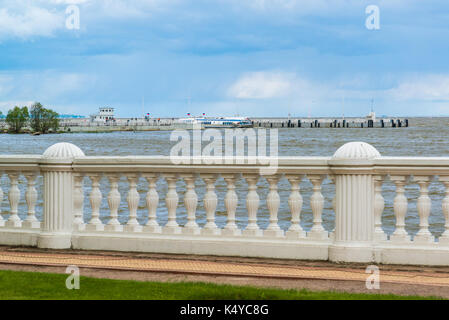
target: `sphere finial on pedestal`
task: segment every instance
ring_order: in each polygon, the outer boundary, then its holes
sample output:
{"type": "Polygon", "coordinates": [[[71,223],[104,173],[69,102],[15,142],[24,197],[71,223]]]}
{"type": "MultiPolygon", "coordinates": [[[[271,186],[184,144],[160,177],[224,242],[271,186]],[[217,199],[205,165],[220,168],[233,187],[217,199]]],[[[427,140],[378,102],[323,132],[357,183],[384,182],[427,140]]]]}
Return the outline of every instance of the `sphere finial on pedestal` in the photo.
{"type": "Polygon", "coordinates": [[[84,157],[85,155],[83,151],[80,148],[73,144],[64,142],[62,143],[57,143],[53,145],[46,149],[47,150],[43,153],[43,157],[49,159],[65,159],[79,157],[84,157]]]}
{"type": "Polygon", "coordinates": [[[373,159],[381,156],[381,154],[371,145],[367,143],[363,142],[351,142],[345,144],[336,151],[332,158],[333,159],[352,159],[356,160],[369,159],[373,159]]]}

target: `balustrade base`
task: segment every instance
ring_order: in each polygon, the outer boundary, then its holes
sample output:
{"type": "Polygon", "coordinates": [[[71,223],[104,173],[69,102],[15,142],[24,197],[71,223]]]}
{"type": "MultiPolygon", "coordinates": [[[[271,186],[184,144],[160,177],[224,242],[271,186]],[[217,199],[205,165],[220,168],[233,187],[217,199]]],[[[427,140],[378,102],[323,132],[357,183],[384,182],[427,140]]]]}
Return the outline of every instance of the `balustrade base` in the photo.
{"type": "Polygon", "coordinates": [[[378,232],[380,233],[375,232],[373,236],[375,241],[387,241],[388,239],[388,238],[387,234],[386,234],[382,232],[383,233],[378,232]]]}
{"type": "Polygon", "coordinates": [[[396,234],[398,235],[393,234],[391,235],[389,240],[393,243],[398,244],[408,244],[412,243],[410,236],[407,234],[396,234]]]}
{"type": "Polygon", "coordinates": [[[307,233],[307,237],[308,239],[317,240],[324,240],[329,239],[329,233],[326,231],[316,231],[312,230],[308,232],[307,233]]]}
{"type": "Polygon", "coordinates": [[[89,234],[77,234],[72,237],[73,248],[83,250],[105,250],[130,252],[165,253],[228,256],[254,257],[284,259],[313,260],[328,260],[328,243],[312,243],[282,239],[276,240],[277,239],[234,237],[201,237],[182,235],[177,235],[169,237],[163,234],[158,235],[138,234],[134,236],[122,237],[109,234],[89,234]]]}
{"type": "Polygon", "coordinates": [[[449,236],[442,236],[438,238],[438,244],[444,246],[449,246],[449,236]]]}
{"type": "Polygon", "coordinates": [[[71,237],[72,239],[71,234],[63,233],[40,233],[37,240],[37,245],[39,248],[54,249],[67,249],[71,248],[72,244],[71,237]]]}
{"type": "Polygon", "coordinates": [[[285,235],[287,239],[293,239],[291,240],[301,239],[305,239],[306,237],[306,232],[302,230],[297,230],[299,231],[286,231],[285,235]]]}
{"type": "Polygon", "coordinates": [[[144,226],[143,228],[143,232],[148,233],[158,234],[162,233],[162,228],[159,226],[144,226]]]}
{"type": "Polygon", "coordinates": [[[24,227],[22,228],[33,229],[40,229],[41,227],[41,223],[38,221],[24,221],[22,225],[24,227]]]}
{"type": "Polygon", "coordinates": [[[365,244],[356,243],[358,244],[348,243],[337,243],[329,246],[329,260],[335,262],[353,262],[366,263],[375,262],[374,247],[370,244],[365,244]]]}
{"type": "Polygon", "coordinates": [[[200,233],[201,235],[212,236],[219,236],[221,234],[221,230],[217,228],[209,228],[211,229],[202,228],[200,233]]]}
{"type": "Polygon", "coordinates": [[[137,232],[141,232],[143,231],[143,227],[140,225],[125,225],[123,228],[124,232],[131,232],[129,233],[137,232]]]}
{"type": "Polygon", "coordinates": [[[222,230],[222,235],[224,236],[237,237],[242,235],[242,231],[239,229],[226,229],[226,228],[222,230]]]}
{"type": "Polygon", "coordinates": [[[416,234],[413,240],[414,245],[415,244],[430,244],[435,242],[435,239],[431,234],[427,235],[422,235],[416,234]]]}
{"type": "Polygon", "coordinates": [[[279,238],[284,237],[284,231],[280,229],[278,230],[265,230],[263,231],[263,235],[264,237],[279,238]]]}
{"type": "Polygon", "coordinates": [[[110,232],[123,232],[124,228],[123,229],[123,225],[117,224],[119,225],[106,225],[105,227],[105,231],[110,232]]]}
{"type": "Polygon", "coordinates": [[[85,226],[85,230],[88,231],[93,232],[97,232],[104,231],[105,227],[103,224],[88,224],[85,226]]]}
{"type": "Polygon", "coordinates": [[[171,235],[176,234],[181,234],[182,230],[179,226],[166,226],[162,228],[162,233],[165,234],[171,235]]]}
{"type": "Polygon", "coordinates": [[[75,227],[73,227],[75,232],[78,231],[85,231],[86,229],[86,224],[84,223],[78,223],[73,226],[75,227]]]}
{"type": "Polygon", "coordinates": [[[246,229],[242,231],[242,236],[257,237],[262,237],[263,235],[263,231],[259,229],[246,229]]]}
{"type": "Polygon", "coordinates": [[[21,228],[22,226],[22,221],[12,220],[13,221],[10,220],[6,221],[5,226],[5,227],[10,228],[21,228]]]}

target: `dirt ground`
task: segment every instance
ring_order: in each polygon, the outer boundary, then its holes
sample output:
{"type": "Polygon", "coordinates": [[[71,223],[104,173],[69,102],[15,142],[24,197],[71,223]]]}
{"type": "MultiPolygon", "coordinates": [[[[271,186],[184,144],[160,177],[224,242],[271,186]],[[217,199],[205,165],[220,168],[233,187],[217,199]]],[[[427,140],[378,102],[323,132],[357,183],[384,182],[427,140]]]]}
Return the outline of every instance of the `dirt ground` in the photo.
{"type": "MultiPolygon", "coordinates": [[[[201,275],[165,272],[134,271],[112,270],[92,268],[80,268],[82,276],[99,278],[143,281],[182,282],[200,282],[237,285],[249,285],[259,287],[267,287],[287,289],[307,289],[316,291],[329,290],[333,291],[357,293],[372,293],[406,295],[435,296],[449,299],[449,286],[421,285],[380,282],[380,290],[367,290],[364,281],[305,279],[264,278],[258,277],[215,275],[201,275]]],[[[337,269],[344,268],[365,270],[366,264],[339,264],[321,261],[307,261],[228,257],[157,254],[125,253],[94,251],[58,250],[49,251],[35,248],[18,248],[1,246],[0,251],[62,253],[66,254],[101,255],[123,257],[158,259],[175,259],[243,263],[247,264],[256,263],[270,264],[274,265],[306,267],[316,267],[326,269],[337,269]]],[[[449,276],[449,267],[406,266],[400,265],[379,265],[380,271],[402,271],[444,275],[449,276]]],[[[65,267],[55,266],[42,266],[7,264],[0,264],[0,270],[8,270],[59,273],[65,273],[65,267]]]]}

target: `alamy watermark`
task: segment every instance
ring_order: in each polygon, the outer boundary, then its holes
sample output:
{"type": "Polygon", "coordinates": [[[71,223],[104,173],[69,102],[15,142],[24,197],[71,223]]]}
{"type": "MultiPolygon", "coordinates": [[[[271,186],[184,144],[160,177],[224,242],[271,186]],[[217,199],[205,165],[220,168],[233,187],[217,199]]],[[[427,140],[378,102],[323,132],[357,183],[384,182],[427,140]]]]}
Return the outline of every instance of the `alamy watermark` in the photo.
{"type": "Polygon", "coordinates": [[[374,265],[370,265],[366,268],[365,273],[369,274],[365,282],[366,288],[369,290],[379,290],[380,288],[380,271],[378,266],[374,265]]]}
{"type": "Polygon", "coordinates": [[[264,175],[269,175],[276,174],[278,167],[278,129],[268,129],[240,128],[219,130],[210,128],[202,131],[199,127],[192,130],[175,130],[171,132],[170,141],[177,142],[171,149],[170,154],[170,159],[173,164],[178,165],[203,164],[208,165],[212,164],[219,165],[247,164],[260,166],[259,174],[264,175]],[[203,148],[203,142],[207,143],[203,148]]]}
{"type": "Polygon", "coordinates": [[[67,7],[65,11],[66,15],[65,25],[68,30],[79,30],[80,28],[80,10],[78,6],[73,4],[67,7]]]}
{"type": "Polygon", "coordinates": [[[370,5],[366,7],[365,12],[368,16],[365,21],[365,25],[368,30],[379,30],[380,28],[380,10],[378,6],[376,5],[370,5]]]}
{"type": "Polygon", "coordinates": [[[69,265],[66,269],[65,274],[71,274],[67,277],[66,282],[66,288],[70,290],[76,289],[80,289],[80,272],[78,267],[74,265],[69,265]]]}

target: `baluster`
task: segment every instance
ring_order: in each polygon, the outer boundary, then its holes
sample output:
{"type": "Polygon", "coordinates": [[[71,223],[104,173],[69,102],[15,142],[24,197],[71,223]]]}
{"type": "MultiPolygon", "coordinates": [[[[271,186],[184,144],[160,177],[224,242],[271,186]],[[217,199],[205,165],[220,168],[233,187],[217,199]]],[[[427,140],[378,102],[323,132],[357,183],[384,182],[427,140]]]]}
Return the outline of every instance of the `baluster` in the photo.
{"type": "Polygon", "coordinates": [[[92,189],[89,198],[92,212],[91,219],[86,227],[86,231],[104,231],[104,226],[100,219],[100,207],[102,199],[102,194],[99,187],[102,174],[90,174],[89,177],[91,181],[92,185],[92,189]]]}
{"type": "Polygon", "coordinates": [[[432,235],[429,230],[429,225],[428,220],[431,210],[431,200],[428,194],[428,188],[431,178],[432,177],[426,176],[415,176],[413,181],[417,182],[420,187],[420,195],[418,199],[417,204],[418,212],[420,220],[419,226],[420,228],[417,234],[415,235],[414,240],[415,243],[433,243],[435,239],[432,235]]]}
{"type": "Polygon", "coordinates": [[[291,193],[289,197],[288,202],[291,213],[292,218],[291,219],[291,224],[289,228],[286,233],[287,238],[292,239],[305,238],[306,234],[300,224],[300,216],[303,204],[303,199],[300,193],[300,183],[304,177],[304,175],[293,176],[292,174],[287,177],[291,185],[291,193]]]}
{"type": "Polygon", "coordinates": [[[280,197],[278,191],[278,184],[280,177],[279,175],[273,175],[275,176],[270,176],[266,178],[266,179],[269,184],[269,192],[267,196],[267,205],[270,215],[270,222],[267,228],[263,233],[264,236],[273,237],[283,237],[285,233],[281,229],[278,224],[278,212],[280,204],[280,197]]]}
{"type": "Polygon", "coordinates": [[[120,174],[108,174],[107,177],[109,181],[110,186],[110,190],[108,196],[108,204],[110,211],[110,219],[105,227],[105,231],[118,232],[123,231],[123,227],[120,223],[118,219],[118,209],[120,205],[121,201],[121,197],[120,193],[118,189],[118,183],[120,178],[120,174]]]}
{"type": "Polygon", "coordinates": [[[395,183],[396,187],[396,195],[394,199],[394,205],[393,203],[395,218],[396,216],[396,228],[394,232],[390,237],[391,240],[397,242],[407,242],[411,240],[405,229],[405,217],[407,213],[408,201],[405,195],[405,185],[408,181],[408,177],[404,176],[391,176],[390,179],[395,183]]]}
{"type": "Polygon", "coordinates": [[[445,229],[444,233],[440,236],[439,241],[440,244],[449,245],[449,176],[439,176],[439,181],[443,182],[443,183],[445,187],[445,196],[443,200],[442,201],[442,208],[443,214],[445,218],[445,229]]]}
{"type": "Polygon", "coordinates": [[[10,217],[6,223],[6,227],[15,228],[19,228],[22,226],[22,222],[18,214],[18,208],[20,197],[20,191],[18,187],[18,180],[20,173],[10,173],[8,174],[10,181],[10,189],[8,197],[9,197],[10,209],[10,217]]]}
{"type": "Polygon", "coordinates": [[[78,173],[74,175],[74,193],[73,198],[74,206],[73,211],[74,209],[74,219],[73,223],[74,225],[74,229],[80,231],[85,230],[85,226],[83,216],[84,194],[84,175],[78,173]]]}
{"type": "Polygon", "coordinates": [[[168,187],[168,191],[165,200],[168,213],[168,220],[167,224],[163,227],[163,233],[168,234],[176,234],[181,233],[181,229],[178,224],[176,220],[176,212],[179,200],[179,197],[176,190],[176,183],[178,179],[178,174],[166,174],[165,177],[168,187]]]}
{"type": "Polygon", "coordinates": [[[129,218],[127,223],[124,229],[127,232],[140,232],[144,229],[139,223],[137,219],[137,211],[140,198],[139,194],[137,190],[137,183],[139,178],[139,174],[128,174],[127,176],[129,187],[129,191],[126,199],[128,204],[129,214],[129,218]]]}
{"type": "Polygon", "coordinates": [[[260,200],[257,191],[257,183],[259,179],[259,176],[255,174],[244,175],[244,177],[247,182],[248,186],[248,192],[246,200],[246,204],[248,213],[248,223],[247,227],[243,230],[242,234],[248,236],[262,236],[262,231],[257,224],[257,214],[260,200]]]}
{"type": "Polygon", "coordinates": [[[146,203],[148,210],[149,215],[147,224],[144,227],[142,231],[152,233],[161,233],[162,230],[160,226],[157,221],[157,210],[159,202],[159,196],[156,188],[156,184],[160,175],[151,173],[152,174],[145,174],[143,175],[147,181],[149,186],[149,189],[146,195],[146,203]]]}
{"type": "Polygon", "coordinates": [[[41,224],[38,220],[35,215],[35,208],[37,200],[37,191],[35,187],[36,183],[37,174],[36,172],[24,173],[27,180],[27,189],[25,195],[28,210],[27,217],[23,223],[23,227],[25,228],[40,229],[41,224]]]}
{"type": "Polygon", "coordinates": [[[184,180],[186,184],[186,192],[184,198],[184,203],[187,213],[187,222],[183,229],[182,227],[182,232],[186,234],[200,234],[200,229],[196,221],[196,212],[198,203],[198,199],[197,195],[195,191],[195,185],[196,175],[192,174],[182,174],[181,176],[184,180]]]}
{"type": "Polygon", "coordinates": [[[308,177],[311,182],[313,186],[313,194],[311,197],[310,202],[312,210],[313,216],[313,225],[310,231],[307,236],[312,239],[316,239],[321,240],[328,238],[328,232],[326,232],[322,225],[322,213],[324,205],[324,198],[321,192],[321,186],[324,176],[322,175],[309,175],[308,177]]]}
{"type": "MultiPolygon", "coordinates": [[[[333,198],[332,199],[332,207],[334,214],[335,219],[337,210],[336,205],[337,207],[337,193],[335,189],[335,193],[333,198]]],[[[334,175],[328,175],[329,178],[335,186],[336,184],[336,176],[334,175]]],[[[336,239],[335,238],[335,229],[330,232],[329,233],[329,238],[332,240],[336,239]]]]}
{"type": "Polygon", "coordinates": [[[207,235],[220,235],[220,230],[217,226],[215,222],[215,214],[218,202],[217,196],[215,190],[215,183],[219,175],[213,174],[203,174],[202,177],[206,184],[206,193],[204,199],[204,206],[206,213],[206,218],[207,222],[201,231],[202,234],[207,235]]]}
{"type": "Polygon", "coordinates": [[[238,203],[238,198],[237,194],[235,190],[235,183],[238,176],[237,174],[222,174],[222,178],[223,177],[227,184],[227,192],[225,198],[225,205],[227,212],[227,223],[223,230],[222,229],[222,234],[228,236],[236,236],[241,235],[241,231],[236,224],[236,220],[235,216],[238,203]]]}
{"type": "MultiPolygon", "coordinates": [[[[4,227],[5,225],[5,221],[2,215],[3,214],[2,209],[2,205],[4,198],[4,193],[0,183],[0,227],[4,227]]],[[[3,172],[0,171],[0,181],[3,176],[3,172]]]]}
{"type": "Polygon", "coordinates": [[[375,226],[374,235],[374,239],[380,241],[387,240],[387,236],[382,228],[382,215],[384,210],[385,204],[384,199],[382,195],[382,187],[385,176],[374,176],[375,199],[374,202],[374,214],[375,214],[374,218],[375,226]]]}

